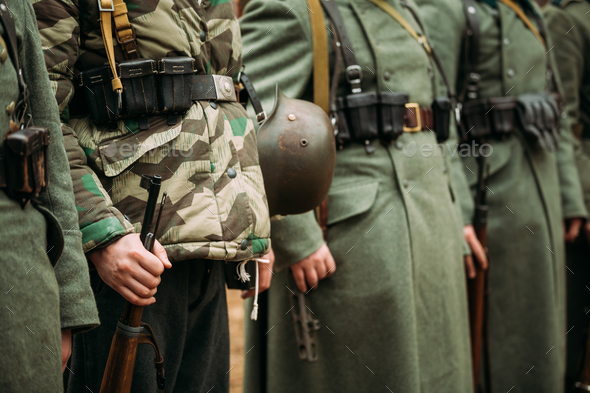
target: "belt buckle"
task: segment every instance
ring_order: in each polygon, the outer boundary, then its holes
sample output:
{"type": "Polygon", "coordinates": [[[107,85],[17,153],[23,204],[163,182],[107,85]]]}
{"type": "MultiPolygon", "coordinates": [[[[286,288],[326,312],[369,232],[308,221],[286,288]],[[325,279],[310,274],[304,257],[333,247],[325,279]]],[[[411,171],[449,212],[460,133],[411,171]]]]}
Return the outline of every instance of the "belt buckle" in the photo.
{"type": "Polygon", "coordinates": [[[406,102],[405,107],[411,111],[414,110],[415,112],[417,125],[414,127],[408,127],[404,125],[403,128],[403,132],[417,132],[422,130],[421,117],[420,111],[419,104],[415,103],[407,103],[406,102]]]}
{"type": "Polygon", "coordinates": [[[114,12],[115,10],[115,8],[113,0],[109,0],[111,3],[111,7],[109,8],[103,8],[102,5],[102,0],[98,0],[98,7],[100,12],[114,12]]]}
{"type": "Polygon", "coordinates": [[[237,101],[236,94],[232,78],[224,75],[213,75],[213,79],[216,91],[217,101],[229,101],[233,102],[237,101]]]}

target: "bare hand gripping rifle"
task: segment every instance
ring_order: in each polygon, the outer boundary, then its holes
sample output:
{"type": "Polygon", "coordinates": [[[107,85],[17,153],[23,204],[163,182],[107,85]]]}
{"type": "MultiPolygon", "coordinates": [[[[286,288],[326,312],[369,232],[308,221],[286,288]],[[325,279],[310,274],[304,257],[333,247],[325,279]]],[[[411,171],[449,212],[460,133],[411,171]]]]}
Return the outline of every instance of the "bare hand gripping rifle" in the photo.
{"type": "MultiPolygon", "coordinates": [[[[489,290],[489,268],[483,271],[476,262],[476,277],[473,279],[468,279],[468,289],[469,311],[472,351],[472,361],[475,392],[481,391],[480,382],[481,371],[482,351],[485,364],[485,371],[484,376],[486,387],[484,391],[491,392],[490,383],[491,385],[489,370],[489,347],[487,327],[488,300],[489,290]]],[[[487,225],[488,207],[486,201],[486,160],[484,156],[480,155],[478,159],[479,166],[477,191],[475,201],[475,211],[473,224],[475,231],[477,237],[487,254],[486,242],[487,234],[487,225]]]]}
{"type": "MultiPolygon", "coordinates": [[[[165,386],[165,380],[164,361],[159,349],[153,330],[148,324],[141,322],[143,307],[137,306],[127,302],[125,306],[124,311],[117,324],[117,328],[113,338],[101,386],[100,393],[130,393],[137,351],[138,344],[151,344],[155,351],[155,364],[158,389],[163,390],[165,386]]],[[[151,232],[153,219],[161,186],[161,177],[157,175],[152,176],[142,175],[140,186],[148,190],[148,199],[141,232],[140,239],[147,250],[151,253],[154,243],[167,193],[163,194],[155,227],[151,232]]]]}

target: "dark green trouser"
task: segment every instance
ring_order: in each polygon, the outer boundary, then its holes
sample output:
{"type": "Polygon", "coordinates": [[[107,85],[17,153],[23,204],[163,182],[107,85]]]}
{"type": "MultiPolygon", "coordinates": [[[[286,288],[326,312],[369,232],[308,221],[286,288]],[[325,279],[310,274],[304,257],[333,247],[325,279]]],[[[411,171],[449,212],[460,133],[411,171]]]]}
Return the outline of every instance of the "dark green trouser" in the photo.
{"type": "Polygon", "coordinates": [[[62,391],[61,378],[61,342],[58,286],[53,268],[46,254],[46,222],[42,214],[29,204],[24,210],[17,203],[10,200],[0,190],[0,296],[1,300],[0,305],[0,392],[5,393],[19,392],[36,393],[58,393],[62,391]]]}
{"type": "Polygon", "coordinates": [[[567,271],[567,347],[566,392],[573,391],[574,384],[580,375],[586,349],[586,343],[590,321],[590,248],[583,233],[574,244],[568,244],[566,251],[567,253],[567,266],[571,271],[567,271]]]}
{"type": "MultiPolygon", "coordinates": [[[[153,329],[164,358],[166,377],[165,393],[206,392],[215,387],[211,392],[229,392],[229,331],[223,268],[223,261],[193,260],[173,263],[172,268],[163,273],[156,297],[156,303],[144,308],[142,320],[150,325],[153,329]]],[[[100,328],[75,336],[67,392],[72,393],[92,392],[98,393],[117,321],[123,310],[125,301],[119,294],[109,287],[93,271],[91,281],[95,293],[101,324],[100,328]]],[[[136,393],[158,392],[154,364],[154,352],[150,345],[141,345],[138,351],[131,392],[136,393]]]]}

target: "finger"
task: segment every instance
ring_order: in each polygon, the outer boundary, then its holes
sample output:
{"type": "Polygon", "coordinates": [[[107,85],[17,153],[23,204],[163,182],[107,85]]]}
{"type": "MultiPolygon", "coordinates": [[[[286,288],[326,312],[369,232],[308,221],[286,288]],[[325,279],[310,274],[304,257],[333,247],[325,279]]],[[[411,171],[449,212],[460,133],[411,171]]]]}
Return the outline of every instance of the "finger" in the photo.
{"type": "Polygon", "coordinates": [[[126,288],[130,290],[137,296],[144,299],[152,297],[156,294],[158,288],[149,288],[144,285],[135,279],[132,279],[127,281],[124,285],[126,288]]]}
{"type": "Polygon", "coordinates": [[[468,278],[473,279],[476,277],[476,272],[471,255],[467,255],[465,256],[464,257],[464,261],[467,273],[468,278]]]}
{"type": "Polygon", "coordinates": [[[568,223],[570,224],[566,236],[566,241],[570,242],[574,242],[578,236],[580,229],[582,223],[580,219],[573,219],[568,223]]]}
{"type": "Polygon", "coordinates": [[[326,270],[324,273],[324,278],[327,278],[333,275],[336,270],[336,266],[335,261],[331,253],[327,256],[325,263],[325,266],[326,270]]]}
{"type": "Polygon", "coordinates": [[[487,269],[488,263],[486,253],[484,249],[478,239],[474,236],[467,236],[467,241],[478,263],[482,270],[487,269]]]}
{"type": "Polygon", "coordinates": [[[146,270],[154,276],[160,276],[165,269],[162,261],[157,257],[153,254],[144,249],[137,252],[133,252],[131,256],[146,270]]]}
{"type": "Polygon", "coordinates": [[[165,248],[156,240],[153,247],[152,252],[164,265],[167,269],[172,267],[172,265],[167,256],[167,254],[165,248]]]}
{"type": "Polygon", "coordinates": [[[131,275],[132,279],[137,281],[146,287],[150,289],[154,289],[160,284],[161,280],[161,276],[154,276],[146,270],[139,268],[141,269],[134,270],[131,275]]]}
{"type": "MultiPolygon", "coordinates": [[[[317,288],[319,283],[318,274],[316,268],[311,267],[313,268],[309,268],[305,269],[305,274],[307,283],[310,288],[317,288]]],[[[325,272],[323,265],[319,273],[319,274],[323,275],[325,272]]]]}
{"type": "Polygon", "coordinates": [[[156,302],[155,297],[147,298],[142,298],[138,296],[132,291],[126,287],[121,287],[118,291],[126,300],[135,305],[140,306],[148,306],[156,302]]]}
{"type": "Polygon", "coordinates": [[[259,282],[259,293],[260,293],[266,290],[270,287],[272,278],[272,274],[267,268],[265,265],[261,264],[259,272],[260,273],[259,282]]]}
{"type": "Polygon", "coordinates": [[[301,292],[307,292],[307,287],[305,279],[305,274],[302,268],[298,266],[292,266],[291,268],[294,279],[298,288],[301,292]]]}

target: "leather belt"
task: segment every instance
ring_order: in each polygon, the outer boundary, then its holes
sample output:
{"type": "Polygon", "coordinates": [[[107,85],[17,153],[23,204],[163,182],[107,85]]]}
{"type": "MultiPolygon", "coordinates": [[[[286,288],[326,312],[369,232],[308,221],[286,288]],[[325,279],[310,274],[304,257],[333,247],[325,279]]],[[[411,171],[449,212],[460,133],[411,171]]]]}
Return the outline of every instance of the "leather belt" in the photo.
{"type": "Polygon", "coordinates": [[[193,101],[208,100],[224,101],[233,102],[237,101],[233,80],[231,77],[222,75],[192,75],[192,91],[191,98],[193,101]]]}
{"type": "Polygon", "coordinates": [[[416,132],[424,130],[432,130],[434,127],[433,112],[430,107],[421,107],[416,103],[407,103],[405,105],[406,109],[404,117],[404,121],[403,132],[416,132]]]}

